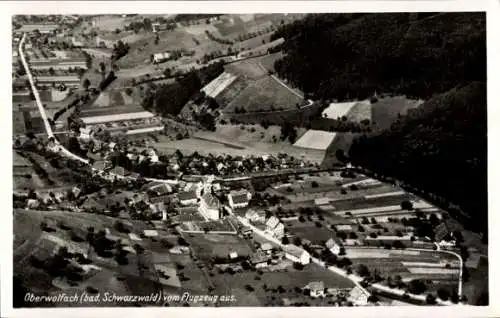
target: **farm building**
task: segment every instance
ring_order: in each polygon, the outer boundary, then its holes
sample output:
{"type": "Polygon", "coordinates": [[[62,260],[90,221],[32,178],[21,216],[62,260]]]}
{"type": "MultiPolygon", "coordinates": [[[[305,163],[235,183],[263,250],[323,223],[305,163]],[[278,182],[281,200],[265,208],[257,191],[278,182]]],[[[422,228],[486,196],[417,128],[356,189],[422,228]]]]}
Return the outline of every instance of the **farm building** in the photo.
{"type": "Polygon", "coordinates": [[[66,86],[70,86],[74,87],[80,85],[80,79],[78,76],[74,75],[68,75],[66,76],[36,76],[35,80],[38,85],[59,85],[63,84],[66,86]]]}
{"type": "Polygon", "coordinates": [[[221,207],[219,200],[214,196],[211,193],[207,192],[201,197],[200,206],[200,213],[205,216],[209,219],[214,220],[216,220],[220,218],[220,205],[221,207]]]}
{"type": "Polygon", "coordinates": [[[271,244],[269,243],[263,243],[260,247],[261,250],[267,254],[270,254],[273,248],[271,244]]]}
{"type": "Polygon", "coordinates": [[[251,196],[250,192],[246,191],[247,190],[244,190],[240,191],[232,191],[228,196],[228,198],[229,204],[232,209],[239,208],[243,208],[247,206],[248,206],[251,196]]]}
{"type": "Polygon", "coordinates": [[[80,138],[89,140],[92,136],[93,134],[93,130],[90,128],[80,128],[80,138]]]}
{"type": "Polygon", "coordinates": [[[299,264],[305,265],[310,263],[310,255],[308,252],[297,246],[292,244],[288,244],[290,245],[285,245],[284,249],[286,258],[294,262],[301,263],[299,264]]]}
{"type": "Polygon", "coordinates": [[[267,220],[266,225],[266,230],[270,230],[269,231],[275,228],[279,223],[279,219],[274,216],[272,216],[267,220]]]}
{"type": "Polygon", "coordinates": [[[87,117],[82,117],[81,119],[85,125],[90,125],[103,123],[107,123],[123,121],[139,120],[143,119],[147,119],[155,117],[153,113],[145,111],[141,112],[123,113],[112,115],[95,116],[87,117]]]}

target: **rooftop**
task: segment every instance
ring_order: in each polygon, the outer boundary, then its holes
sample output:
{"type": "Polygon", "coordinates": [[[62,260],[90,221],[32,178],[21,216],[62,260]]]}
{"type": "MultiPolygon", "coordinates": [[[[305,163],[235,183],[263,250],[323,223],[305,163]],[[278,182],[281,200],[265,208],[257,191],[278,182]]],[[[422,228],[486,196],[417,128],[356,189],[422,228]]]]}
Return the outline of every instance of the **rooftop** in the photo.
{"type": "Polygon", "coordinates": [[[284,246],[284,250],[285,252],[294,256],[298,258],[300,258],[305,251],[306,253],[306,251],[299,247],[293,244],[289,244],[284,246]]]}
{"type": "Polygon", "coordinates": [[[145,111],[142,112],[126,113],[111,115],[98,116],[90,117],[85,117],[81,118],[84,124],[94,124],[110,122],[119,121],[131,120],[144,119],[151,118],[155,116],[153,113],[145,111]]]}
{"type": "Polygon", "coordinates": [[[196,191],[186,191],[179,193],[178,197],[180,199],[178,200],[184,201],[188,200],[197,199],[197,196],[196,191]]]}

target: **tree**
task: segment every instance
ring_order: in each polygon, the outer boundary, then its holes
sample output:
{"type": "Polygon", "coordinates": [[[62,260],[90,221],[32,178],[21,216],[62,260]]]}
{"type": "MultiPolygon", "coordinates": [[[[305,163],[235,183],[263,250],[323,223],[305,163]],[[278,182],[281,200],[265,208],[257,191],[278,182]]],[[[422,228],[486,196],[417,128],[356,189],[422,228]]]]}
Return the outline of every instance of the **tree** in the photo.
{"type": "Polygon", "coordinates": [[[86,91],[87,91],[91,84],[88,78],[86,78],[83,83],[83,86],[86,91]]]}
{"type": "Polygon", "coordinates": [[[318,184],[316,181],[312,181],[311,183],[311,187],[314,188],[318,188],[319,185],[318,184]]]}
{"type": "Polygon", "coordinates": [[[104,62],[100,62],[99,67],[100,65],[100,71],[103,75],[104,74],[106,70],[106,66],[104,62]]]}
{"type": "Polygon", "coordinates": [[[411,210],[413,209],[413,205],[412,202],[408,201],[409,200],[405,200],[401,202],[401,209],[404,210],[411,210]]]}
{"type": "Polygon", "coordinates": [[[438,302],[436,302],[436,297],[433,295],[432,294],[428,294],[426,298],[426,303],[430,305],[434,305],[438,302]]]}
{"type": "Polygon", "coordinates": [[[427,289],[427,288],[424,282],[418,279],[413,279],[415,280],[410,281],[408,288],[409,292],[413,293],[418,295],[424,293],[427,289]]]}
{"type": "Polygon", "coordinates": [[[439,288],[437,292],[437,295],[441,300],[446,301],[450,298],[450,292],[447,290],[443,288],[439,288]]]}
{"type": "Polygon", "coordinates": [[[289,244],[289,240],[287,236],[285,236],[287,235],[283,236],[282,240],[282,244],[287,245],[289,244]]]}
{"type": "Polygon", "coordinates": [[[358,273],[361,277],[365,277],[370,275],[370,272],[367,266],[363,264],[360,264],[358,267],[358,273]]]}

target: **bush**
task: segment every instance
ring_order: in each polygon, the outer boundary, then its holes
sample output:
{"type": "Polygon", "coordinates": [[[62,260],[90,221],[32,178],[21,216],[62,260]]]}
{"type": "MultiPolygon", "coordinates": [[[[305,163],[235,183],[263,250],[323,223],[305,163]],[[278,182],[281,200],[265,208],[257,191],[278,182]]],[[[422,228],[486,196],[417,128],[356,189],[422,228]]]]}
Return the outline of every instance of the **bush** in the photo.
{"type": "Polygon", "coordinates": [[[318,188],[319,184],[315,181],[312,181],[311,186],[313,188],[318,188]]]}
{"type": "Polygon", "coordinates": [[[426,298],[426,303],[430,305],[433,305],[437,303],[436,300],[435,296],[431,294],[428,294],[426,298]]]}
{"type": "Polygon", "coordinates": [[[449,291],[443,288],[439,288],[437,292],[437,295],[441,300],[446,301],[450,298],[450,294],[449,291]]]}

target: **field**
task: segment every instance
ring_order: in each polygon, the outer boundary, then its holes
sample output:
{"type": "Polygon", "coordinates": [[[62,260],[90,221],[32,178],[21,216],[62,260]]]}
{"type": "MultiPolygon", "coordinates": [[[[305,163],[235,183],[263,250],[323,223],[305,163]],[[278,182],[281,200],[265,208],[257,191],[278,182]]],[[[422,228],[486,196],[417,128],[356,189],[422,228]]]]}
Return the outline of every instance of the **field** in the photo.
{"type": "Polygon", "coordinates": [[[272,77],[269,76],[258,80],[251,84],[236,97],[224,110],[225,113],[234,113],[236,108],[242,108],[247,112],[263,112],[277,110],[292,109],[304,105],[304,100],[296,93],[285,87],[272,77]]]}
{"type": "Polygon", "coordinates": [[[234,82],[237,78],[237,76],[224,72],[222,74],[202,88],[202,91],[208,96],[215,98],[224,90],[234,82]]]}
{"type": "Polygon", "coordinates": [[[364,101],[360,102],[356,101],[354,102],[332,103],[323,111],[322,116],[327,118],[334,119],[342,118],[344,116],[350,121],[359,122],[365,119],[371,120],[371,105],[369,101],[364,101]]]}
{"type": "Polygon", "coordinates": [[[250,256],[253,252],[252,247],[244,240],[235,235],[205,234],[186,234],[184,238],[188,241],[196,256],[201,259],[208,262],[214,257],[223,258],[227,258],[230,252],[236,252],[240,256],[250,256]]]}
{"type": "Polygon", "coordinates": [[[331,230],[324,227],[318,227],[313,223],[308,222],[306,223],[302,223],[298,221],[293,221],[289,222],[285,222],[286,226],[290,234],[300,237],[302,239],[306,239],[310,241],[314,244],[321,244],[327,241],[331,238],[335,238],[335,232],[331,230]]]}
{"type": "Polygon", "coordinates": [[[392,123],[398,118],[398,114],[405,115],[408,111],[410,109],[416,108],[423,103],[423,101],[413,100],[408,99],[403,96],[398,96],[396,97],[387,97],[379,99],[376,103],[372,104],[372,120],[378,128],[383,129],[389,128],[392,123]]]}
{"type": "Polygon", "coordinates": [[[346,248],[346,255],[353,263],[352,268],[357,269],[360,264],[366,265],[370,272],[377,271],[383,278],[400,276],[403,282],[407,283],[414,279],[419,279],[427,281],[428,289],[434,291],[441,286],[447,286],[448,288],[454,288],[458,282],[458,259],[452,255],[431,251],[396,250],[357,248],[346,248]]]}
{"type": "Polygon", "coordinates": [[[115,91],[107,92],[102,92],[96,100],[93,105],[99,107],[105,107],[118,106],[129,105],[133,103],[133,101],[132,97],[126,94],[125,91],[121,91],[113,90],[115,91]]]}
{"type": "Polygon", "coordinates": [[[102,17],[97,17],[93,19],[93,26],[101,30],[110,31],[114,31],[118,28],[119,29],[123,29],[124,27],[128,22],[126,18],[115,16],[100,16],[102,17]]]}
{"type": "Polygon", "coordinates": [[[314,281],[323,281],[326,288],[350,288],[354,287],[352,282],[329,271],[315,264],[310,264],[300,271],[290,268],[285,269],[284,271],[266,272],[259,274],[250,272],[236,273],[234,275],[226,274],[217,274],[212,279],[215,285],[217,293],[222,294],[237,294],[235,305],[258,306],[283,305],[283,298],[292,299],[297,302],[307,302],[316,305],[321,305],[321,300],[313,300],[309,297],[295,291],[295,288],[302,288],[314,281]],[[249,291],[243,286],[250,285],[254,291],[249,291]],[[281,291],[276,291],[280,285],[284,289],[281,291]],[[256,279],[257,275],[260,278],[256,279]]]}
{"type": "Polygon", "coordinates": [[[322,150],[326,150],[330,145],[333,141],[336,135],[336,133],[317,130],[309,130],[304,134],[296,141],[294,145],[295,147],[322,150]]]}

